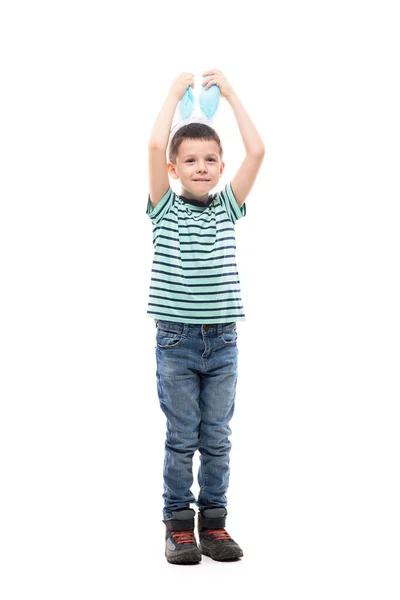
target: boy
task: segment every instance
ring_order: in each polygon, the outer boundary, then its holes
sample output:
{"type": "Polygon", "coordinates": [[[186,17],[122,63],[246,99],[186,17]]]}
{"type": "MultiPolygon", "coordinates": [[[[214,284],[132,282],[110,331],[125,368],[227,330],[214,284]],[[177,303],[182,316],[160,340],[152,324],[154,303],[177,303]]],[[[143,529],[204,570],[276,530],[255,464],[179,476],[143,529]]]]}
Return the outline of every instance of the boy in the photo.
{"type": "Polygon", "coordinates": [[[147,315],[155,319],[157,328],[156,338],[157,386],[160,404],[167,420],[164,469],[164,504],[163,521],[166,526],[165,554],[168,562],[177,564],[200,563],[202,553],[216,560],[234,560],[243,556],[242,550],[225,530],[226,510],[229,474],[230,432],[229,423],[233,414],[237,376],[237,341],[236,322],[244,319],[235,254],[234,223],[246,213],[245,200],[252,187],[264,157],[264,143],[229,82],[219,69],[204,72],[206,90],[212,85],[219,86],[221,95],[232,107],[246,151],[245,159],[231,182],[219,193],[209,194],[217,186],[224,169],[221,141],[214,129],[198,122],[185,125],[178,129],[170,142],[168,161],[166,155],[170,131],[177,104],[189,86],[194,87],[194,74],[183,73],[175,79],[152,130],[149,145],[149,178],[150,194],[146,211],[154,224],[153,241],[155,249],[147,315]],[[192,460],[195,450],[200,451],[199,494],[197,502],[190,489],[193,482],[192,460]],[[199,508],[198,521],[199,548],[194,535],[194,511],[189,505],[195,502],[199,508]],[[171,190],[168,175],[180,181],[182,193],[178,196],[171,190]]]}

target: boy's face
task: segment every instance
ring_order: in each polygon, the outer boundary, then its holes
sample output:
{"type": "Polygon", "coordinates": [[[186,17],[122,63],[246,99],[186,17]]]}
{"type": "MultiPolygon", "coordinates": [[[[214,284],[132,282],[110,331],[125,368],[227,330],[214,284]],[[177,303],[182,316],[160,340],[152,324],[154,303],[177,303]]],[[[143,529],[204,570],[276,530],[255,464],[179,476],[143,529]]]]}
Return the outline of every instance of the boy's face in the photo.
{"type": "Polygon", "coordinates": [[[180,179],[182,190],[181,194],[187,198],[203,201],[207,201],[209,192],[217,185],[224,169],[225,164],[220,159],[218,143],[214,140],[184,139],[179,146],[175,164],[169,162],[168,165],[169,174],[175,179],[180,179]]]}

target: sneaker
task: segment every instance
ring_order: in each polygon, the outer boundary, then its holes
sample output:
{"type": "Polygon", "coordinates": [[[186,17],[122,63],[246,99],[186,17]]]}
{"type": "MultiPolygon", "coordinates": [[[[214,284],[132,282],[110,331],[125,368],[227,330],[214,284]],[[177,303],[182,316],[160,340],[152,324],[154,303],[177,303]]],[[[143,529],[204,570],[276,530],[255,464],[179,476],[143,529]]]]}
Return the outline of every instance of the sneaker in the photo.
{"type": "Polygon", "coordinates": [[[195,511],[191,509],[182,509],[184,510],[172,511],[173,519],[162,521],[166,524],[165,547],[165,555],[169,563],[176,564],[196,564],[200,562],[202,557],[194,535],[194,519],[195,511]]]}
{"type": "Polygon", "coordinates": [[[213,509],[203,509],[198,516],[198,528],[200,541],[199,546],[201,553],[217,561],[227,561],[239,559],[243,556],[243,551],[228,533],[225,528],[225,521],[227,513],[226,508],[215,508],[213,509]]]}

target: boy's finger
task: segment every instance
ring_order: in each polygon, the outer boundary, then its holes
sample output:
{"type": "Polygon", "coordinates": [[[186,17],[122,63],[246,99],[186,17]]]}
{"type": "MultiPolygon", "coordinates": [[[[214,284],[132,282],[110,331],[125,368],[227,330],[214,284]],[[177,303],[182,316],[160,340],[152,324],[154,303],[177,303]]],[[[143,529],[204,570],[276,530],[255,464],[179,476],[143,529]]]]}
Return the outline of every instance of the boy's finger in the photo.
{"type": "Polygon", "coordinates": [[[208,71],[207,71],[202,74],[203,77],[207,75],[214,75],[221,74],[221,71],[218,69],[212,69],[208,71]]]}
{"type": "Polygon", "coordinates": [[[207,80],[207,82],[202,84],[205,85],[205,89],[207,90],[213,85],[217,85],[217,80],[215,79],[210,79],[212,80],[207,80]]]}

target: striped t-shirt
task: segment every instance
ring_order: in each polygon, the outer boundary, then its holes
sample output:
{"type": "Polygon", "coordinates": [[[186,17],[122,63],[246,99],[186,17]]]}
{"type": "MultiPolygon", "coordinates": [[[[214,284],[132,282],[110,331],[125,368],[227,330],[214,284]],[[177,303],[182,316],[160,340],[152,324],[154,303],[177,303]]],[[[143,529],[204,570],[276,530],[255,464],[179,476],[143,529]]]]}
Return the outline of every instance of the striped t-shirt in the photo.
{"type": "Polygon", "coordinates": [[[239,207],[232,190],[231,185],[227,184],[219,193],[210,196],[207,202],[191,200],[175,194],[171,187],[153,209],[149,198],[146,212],[154,225],[153,232],[154,255],[147,313],[150,318],[186,323],[208,324],[239,321],[245,318],[241,299],[240,284],[236,261],[236,249],[234,223],[246,214],[245,204],[239,207]]]}

